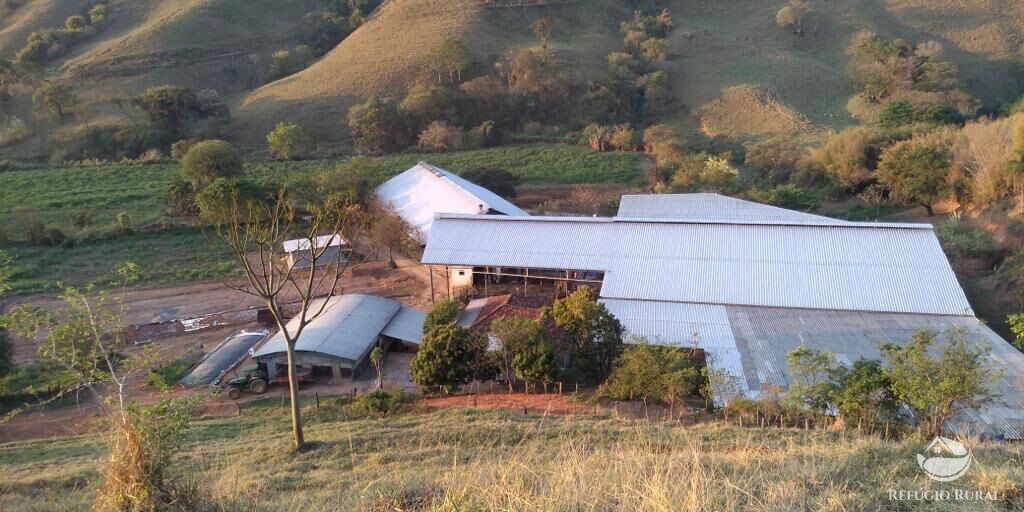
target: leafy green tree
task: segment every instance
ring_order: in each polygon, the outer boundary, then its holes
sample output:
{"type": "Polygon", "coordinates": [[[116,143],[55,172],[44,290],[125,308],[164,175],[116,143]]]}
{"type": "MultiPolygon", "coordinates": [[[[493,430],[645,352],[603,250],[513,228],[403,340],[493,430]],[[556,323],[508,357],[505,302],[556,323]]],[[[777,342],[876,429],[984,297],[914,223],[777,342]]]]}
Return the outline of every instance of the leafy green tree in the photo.
{"type": "Polygon", "coordinates": [[[832,401],[847,425],[872,425],[880,419],[893,417],[897,405],[891,389],[891,383],[879,361],[860,359],[853,363],[851,368],[844,371],[838,382],[838,387],[833,396],[832,401]]]}
{"type": "Polygon", "coordinates": [[[700,373],[686,351],[674,347],[656,346],[649,344],[641,339],[628,346],[616,362],[611,375],[601,388],[603,393],[611,397],[622,400],[641,399],[645,404],[650,400],[668,403],[674,412],[674,405],[681,397],[697,395],[702,380],[700,373]]]}
{"type": "Polygon", "coordinates": [[[443,299],[436,302],[425,317],[424,324],[424,335],[437,327],[455,323],[458,317],[460,306],[458,301],[451,299],[443,299]]]}
{"type": "Polygon", "coordinates": [[[879,126],[886,128],[896,128],[909,125],[914,123],[916,119],[916,110],[913,104],[906,100],[895,100],[886,103],[879,116],[879,126]]]}
{"type": "Polygon", "coordinates": [[[521,183],[521,179],[507,170],[495,168],[478,168],[463,172],[462,177],[469,181],[487,189],[504,198],[513,200],[516,196],[516,189],[521,183]]]}
{"type": "Polygon", "coordinates": [[[231,210],[239,204],[248,205],[260,200],[264,195],[264,190],[257,184],[253,182],[236,178],[219,177],[201,190],[195,197],[195,203],[202,218],[211,222],[216,222],[224,218],[231,213],[231,210]]]}
{"type": "Polygon", "coordinates": [[[537,322],[524,319],[518,319],[517,326],[520,331],[517,335],[521,337],[517,339],[508,332],[504,333],[508,341],[502,338],[502,352],[511,351],[511,369],[517,377],[528,383],[542,383],[546,385],[554,380],[558,369],[557,355],[549,334],[545,328],[537,322]]]}
{"type": "Polygon", "coordinates": [[[312,148],[314,141],[311,135],[301,127],[294,123],[281,122],[266,136],[271,156],[280,160],[291,160],[306,157],[312,148]]]}
{"type": "Polygon", "coordinates": [[[32,100],[36,112],[55,120],[60,121],[71,115],[72,109],[79,104],[79,100],[70,86],[47,81],[44,81],[33,93],[32,100]]]}
{"type": "Polygon", "coordinates": [[[793,380],[788,389],[784,398],[792,405],[802,408],[806,408],[819,413],[827,413],[833,397],[838,387],[838,381],[842,374],[843,369],[832,352],[816,350],[805,344],[801,345],[786,354],[787,366],[793,380]]]}
{"type": "Polygon", "coordinates": [[[582,286],[566,297],[555,301],[545,312],[545,316],[551,319],[562,332],[562,339],[568,346],[572,359],[572,366],[593,380],[602,381],[610,374],[614,362],[622,351],[624,327],[607,309],[604,305],[597,302],[597,293],[589,286],[582,286]]]}
{"type": "Polygon", "coordinates": [[[883,152],[879,165],[877,175],[879,182],[888,188],[893,195],[899,199],[918,203],[926,209],[929,216],[934,215],[933,204],[949,196],[952,190],[949,184],[950,156],[946,149],[913,140],[896,143],[883,152]]]}
{"type": "Polygon", "coordinates": [[[460,41],[456,39],[451,39],[431,48],[426,55],[426,61],[437,77],[438,83],[443,83],[443,73],[447,75],[449,83],[462,82],[462,71],[472,63],[472,56],[470,50],[460,41]]]}
{"type": "Polygon", "coordinates": [[[1013,314],[1008,316],[1007,322],[1011,330],[1015,337],[1012,341],[1012,344],[1019,350],[1024,351],[1024,313],[1019,313],[1017,314],[1013,314]]]}
{"type": "Polygon", "coordinates": [[[364,104],[355,105],[349,109],[347,118],[350,131],[357,147],[362,151],[371,152],[383,151],[388,152],[400,149],[408,145],[408,136],[403,118],[395,101],[391,99],[380,99],[376,97],[371,97],[364,104]]]}
{"type": "Polygon", "coordinates": [[[377,388],[378,390],[383,389],[383,363],[385,354],[382,348],[378,345],[371,351],[370,360],[374,367],[376,374],[377,388]]]}
{"type": "Polygon", "coordinates": [[[462,328],[453,323],[433,327],[424,335],[420,347],[411,363],[411,375],[414,382],[428,390],[439,389],[446,393],[450,393],[476,379],[487,378],[483,369],[488,366],[487,339],[482,333],[462,328]]]}
{"type": "Polygon", "coordinates": [[[88,24],[88,23],[85,17],[80,15],[75,15],[68,17],[65,21],[65,29],[69,31],[75,32],[83,30],[88,24]]]}
{"type": "Polygon", "coordinates": [[[509,389],[509,393],[513,393],[513,385],[516,376],[512,361],[531,337],[538,324],[527,319],[516,317],[507,317],[499,319],[492,323],[489,330],[490,334],[498,343],[498,348],[495,353],[501,371],[506,378],[509,389]]]}
{"type": "MultiPolygon", "coordinates": [[[[122,332],[127,311],[124,302],[127,285],[137,279],[139,268],[130,262],[116,268],[121,291],[115,295],[88,286],[82,289],[65,287],[59,296],[63,306],[53,310],[31,305],[18,306],[11,313],[11,325],[20,336],[40,340],[38,356],[41,360],[61,370],[94,396],[94,404],[107,420],[110,430],[110,451],[104,482],[96,490],[93,510],[163,510],[162,505],[186,497],[167,470],[180,445],[181,434],[188,424],[192,411],[199,401],[196,397],[185,399],[165,399],[153,405],[142,406],[131,397],[132,378],[152,365],[153,354],[147,351],[127,357],[122,353],[125,337],[111,334],[122,332]]],[[[193,508],[195,504],[184,504],[184,508],[193,508]]]]}
{"type": "Polygon", "coordinates": [[[892,384],[892,390],[897,399],[912,409],[926,438],[939,434],[948,419],[960,408],[975,408],[985,405],[993,399],[992,385],[1002,377],[1003,370],[991,367],[990,361],[990,349],[987,345],[970,342],[965,331],[953,329],[945,332],[945,343],[935,348],[938,338],[936,332],[918,331],[904,347],[889,344],[882,347],[889,364],[888,377],[892,384]]]}
{"type": "MultiPolygon", "coordinates": [[[[202,132],[201,128],[206,127],[206,131],[210,131],[209,126],[211,121],[222,121],[230,118],[230,111],[217,94],[211,90],[200,91],[198,94],[189,88],[165,85],[151,87],[132,99],[131,103],[141,112],[143,117],[159,135],[161,139],[168,143],[188,138],[192,132],[202,132]]],[[[205,132],[197,135],[210,135],[205,132]]]]}
{"type": "Polygon", "coordinates": [[[218,178],[240,178],[243,173],[243,163],[241,157],[231,144],[220,140],[208,140],[197,143],[190,149],[181,162],[182,176],[193,185],[195,189],[200,190],[218,178]]]}

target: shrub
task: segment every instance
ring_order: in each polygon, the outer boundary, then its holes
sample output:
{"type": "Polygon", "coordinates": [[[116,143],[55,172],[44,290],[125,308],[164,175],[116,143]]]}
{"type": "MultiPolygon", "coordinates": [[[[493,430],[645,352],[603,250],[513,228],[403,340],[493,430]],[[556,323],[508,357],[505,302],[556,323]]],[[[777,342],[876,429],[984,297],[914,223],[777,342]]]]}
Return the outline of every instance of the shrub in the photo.
{"type": "Polygon", "coordinates": [[[7,116],[0,121],[0,147],[15,144],[27,138],[31,133],[31,131],[23,120],[16,116],[7,116]]]}
{"type": "Polygon", "coordinates": [[[637,146],[636,135],[633,129],[629,125],[623,124],[613,126],[609,140],[609,144],[615,149],[619,151],[634,151],[637,146]]]}
{"type": "Polygon", "coordinates": [[[453,323],[448,323],[430,329],[424,336],[419,349],[412,361],[410,370],[413,381],[428,390],[440,390],[448,394],[473,381],[492,378],[495,374],[487,354],[487,339],[483,334],[460,327],[453,323]]]}
{"type": "Polygon", "coordinates": [[[394,413],[403,406],[414,402],[415,396],[398,387],[392,390],[387,390],[380,388],[368,393],[357,394],[350,405],[350,411],[357,416],[385,418],[389,414],[394,413]]]}
{"type": "Polygon", "coordinates": [[[298,45],[292,50],[280,50],[273,53],[269,79],[273,80],[293,74],[306,68],[315,60],[315,56],[311,48],[306,45],[298,45]]]}
{"type": "Polygon", "coordinates": [[[191,183],[195,189],[199,190],[218,178],[226,178],[241,177],[243,170],[242,158],[230,143],[219,140],[208,140],[196,144],[190,149],[181,162],[182,176],[191,183]]]}
{"type": "Polygon", "coordinates": [[[1019,313],[1017,314],[1008,315],[1007,323],[1014,335],[1014,339],[1012,341],[1013,346],[1024,353],[1024,313],[1019,313]]]}
{"type": "Polygon", "coordinates": [[[457,127],[442,121],[434,121],[427,126],[420,134],[418,138],[419,144],[423,147],[429,148],[437,152],[445,152],[457,150],[461,148],[463,140],[463,135],[461,130],[457,127]]]}
{"type": "Polygon", "coordinates": [[[830,403],[838,388],[838,381],[842,374],[843,368],[831,352],[813,349],[802,343],[799,347],[787,353],[786,357],[788,370],[793,380],[785,394],[784,401],[788,404],[801,408],[806,408],[817,413],[827,413],[830,403]]]}
{"type": "Polygon", "coordinates": [[[182,139],[171,145],[170,152],[171,158],[178,160],[183,159],[190,149],[201,141],[197,139],[182,139]]]}
{"type": "Polygon", "coordinates": [[[290,160],[303,158],[309,154],[314,143],[311,135],[297,124],[293,123],[280,122],[267,136],[267,140],[271,156],[280,160],[290,160]]]}
{"type": "Polygon", "coordinates": [[[777,12],[775,20],[778,26],[792,30],[796,35],[803,35],[802,22],[809,9],[807,5],[800,0],[791,0],[777,12]]]}
{"type": "Polygon", "coordinates": [[[926,438],[940,433],[947,419],[960,407],[977,408],[991,401],[992,394],[990,386],[1001,378],[1003,370],[993,368],[990,362],[990,349],[987,344],[969,342],[965,330],[950,330],[945,333],[946,341],[940,348],[933,348],[938,339],[936,332],[918,331],[905,346],[883,345],[883,352],[889,363],[890,369],[887,373],[896,397],[912,409],[926,438]]]}
{"type": "Polygon", "coordinates": [[[195,203],[202,218],[208,221],[215,222],[226,219],[230,213],[236,201],[241,208],[245,208],[250,202],[259,200],[263,195],[263,189],[254,182],[232,178],[219,177],[196,194],[195,203]]]}
{"type": "Polygon", "coordinates": [[[130,215],[126,212],[123,211],[116,214],[113,223],[113,229],[116,234],[127,234],[133,232],[133,223],[130,215]]]}
{"type": "Polygon", "coordinates": [[[840,132],[830,133],[822,146],[811,149],[808,153],[798,164],[802,174],[809,174],[812,169],[817,168],[834,179],[841,186],[850,190],[858,190],[868,184],[872,179],[883,149],[892,139],[876,129],[868,127],[855,127],[840,132]]]}
{"type": "Polygon", "coordinates": [[[356,145],[360,150],[368,152],[384,151],[388,152],[403,148],[409,143],[405,127],[405,122],[394,100],[371,97],[365,103],[353,106],[349,109],[347,117],[349,129],[356,145]]]}
{"type": "Polygon", "coordinates": [[[959,218],[954,217],[939,225],[938,233],[943,246],[948,252],[958,257],[981,258],[992,257],[996,251],[994,243],[990,236],[983,230],[960,220],[959,218]]]}
{"type": "Polygon", "coordinates": [[[859,359],[839,378],[838,387],[831,400],[847,424],[870,425],[881,419],[891,418],[896,412],[896,401],[891,389],[892,384],[879,361],[859,359]]]}
{"type": "Polygon", "coordinates": [[[617,361],[609,378],[601,387],[602,393],[615,399],[626,400],[640,399],[646,402],[650,399],[672,404],[680,398],[686,396],[697,396],[701,383],[701,373],[690,357],[689,352],[675,347],[653,346],[644,342],[628,346],[617,361]]]}

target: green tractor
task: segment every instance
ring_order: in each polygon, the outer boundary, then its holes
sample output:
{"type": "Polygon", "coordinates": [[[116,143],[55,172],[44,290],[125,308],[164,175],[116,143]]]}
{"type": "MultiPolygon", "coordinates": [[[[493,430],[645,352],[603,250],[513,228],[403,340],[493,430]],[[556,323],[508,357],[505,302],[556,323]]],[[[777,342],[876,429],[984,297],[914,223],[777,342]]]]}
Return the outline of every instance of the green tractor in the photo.
{"type": "Polygon", "coordinates": [[[241,375],[227,381],[225,385],[227,388],[227,396],[233,400],[237,400],[241,395],[243,389],[255,394],[261,394],[265,393],[268,387],[269,380],[265,372],[261,370],[257,364],[252,364],[240,368],[241,375]]]}

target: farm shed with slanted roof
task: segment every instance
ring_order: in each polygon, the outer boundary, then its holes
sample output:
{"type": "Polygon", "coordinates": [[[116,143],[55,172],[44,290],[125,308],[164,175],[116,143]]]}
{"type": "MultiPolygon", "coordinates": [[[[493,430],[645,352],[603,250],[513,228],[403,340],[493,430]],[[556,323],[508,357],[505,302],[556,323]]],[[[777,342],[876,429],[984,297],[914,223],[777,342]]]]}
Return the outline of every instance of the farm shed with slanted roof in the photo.
{"type": "MultiPolygon", "coordinates": [[[[316,312],[326,301],[326,307],[322,315],[309,324],[301,334],[295,348],[296,365],[313,368],[314,373],[329,373],[335,378],[346,376],[357,376],[365,366],[373,347],[380,345],[385,350],[393,348],[416,350],[421,340],[425,313],[405,306],[392,299],[361,294],[347,294],[314,301],[310,309],[316,312]]],[[[267,373],[273,378],[288,365],[284,337],[279,331],[252,355],[258,362],[267,366],[267,373]]],[[[291,333],[297,328],[299,320],[295,317],[286,325],[291,333]]]]}
{"type": "Polygon", "coordinates": [[[861,357],[879,359],[881,343],[905,344],[918,329],[942,332],[955,328],[966,331],[973,343],[991,348],[992,362],[1006,372],[995,388],[1001,398],[981,410],[964,411],[950,424],[1005,438],[1024,439],[1024,392],[1018,382],[1024,378],[1024,357],[977,319],[930,225],[846,222],[768,207],[761,208],[701,194],[677,197],[631,196],[620,211],[644,217],[586,218],[550,217],[516,218],[438,215],[422,259],[425,264],[473,268],[476,273],[518,280],[524,284],[554,280],[585,282],[599,289],[600,299],[630,332],[660,344],[703,348],[710,364],[722,377],[715,391],[720,402],[738,393],[752,396],[791,384],[784,355],[802,342],[834,353],[848,364],[861,357]],[[646,197],[655,203],[645,206],[646,197]]]}
{"type": "Polygon", "coordinates": [[[414,234],[424,244],[429,236],[435,215],[441,213],[482,214],[492,214],[512,216],[528,216],[526,212],[485,188],[470,182],[448,171],[424,162],[420,162],[404,172],[392,178],[377,188],[376,193],[379,199],[390,206],[411,226],[418,232],[414,234]]]}
{"type": "Polygon", "coordinates": [[[295,268],[309,268],[312,264],[314,251],[323,251],[322,255],[317,258],[317,265],[325,265],[346,262],[350,252],[349,244],[339,234],[318,236],[312,239],[312,244],[310,240],[304,238],[284,241],[282,245],[289,265],[295,268]]]}

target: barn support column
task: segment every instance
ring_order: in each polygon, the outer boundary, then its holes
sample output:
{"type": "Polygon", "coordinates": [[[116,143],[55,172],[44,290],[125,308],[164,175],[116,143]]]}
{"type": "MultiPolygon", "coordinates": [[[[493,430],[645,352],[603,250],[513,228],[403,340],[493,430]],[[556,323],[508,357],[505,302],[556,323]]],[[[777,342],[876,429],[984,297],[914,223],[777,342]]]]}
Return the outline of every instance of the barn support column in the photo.
{"type": "Polygon", "coordinates": [[[432,305],[435,301],[434,273],[432,265],[428,265],[428,270],[430,286],[431,298],[432,305]]]}
{"type": "Polygon", "coordinates": [[[331,366],[332,376],[335,383],[341,382],[342,378],[341,368],[340,364],[334,364],[331,366]]]}
{"type": "Polygon", "coordinates": [[[490,277],[489,274],[489,267],[485,267],[484,270],[483,276],[484,282],[484,298],[485,298],[489,297],[488,290],[488,282],[490,277]]]}
{"type": "Polygon", "coordinates": [[[529,274],[529,269],[527,268],[525,269],[524,280],[524,296],[529,296],[528,282],[529,274]]]}

